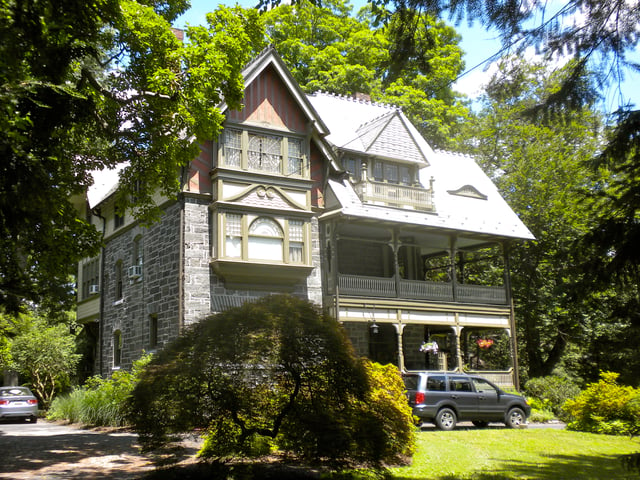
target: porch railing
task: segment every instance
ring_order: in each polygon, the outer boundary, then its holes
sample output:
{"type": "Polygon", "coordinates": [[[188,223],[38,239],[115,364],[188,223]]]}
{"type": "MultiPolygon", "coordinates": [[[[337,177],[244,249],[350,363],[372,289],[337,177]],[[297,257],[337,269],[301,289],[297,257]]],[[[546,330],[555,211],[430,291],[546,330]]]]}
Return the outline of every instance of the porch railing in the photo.
{"type": "Polygon", "coordinates": [[[388,278],[343,274],[338,274],[338,286],[341,295],[395,298],[453,302],[507,305],[507,298],[505,288],[501,287],[461,284],[456,285],[455,292],[453,284],[448,282],[435,282],[400,279],[397,289],[395,277],[388,278]]]}
{"type": "Polygon", "coordinates": [[[403,185],[366,180],[358,183],[354,186],[361,201],[373,203],[379,202],[393,206],[399,206],[412,207],[419,210],[434,211],[431,189],[427,189],[420,187],[414,187],[403,185]]]}

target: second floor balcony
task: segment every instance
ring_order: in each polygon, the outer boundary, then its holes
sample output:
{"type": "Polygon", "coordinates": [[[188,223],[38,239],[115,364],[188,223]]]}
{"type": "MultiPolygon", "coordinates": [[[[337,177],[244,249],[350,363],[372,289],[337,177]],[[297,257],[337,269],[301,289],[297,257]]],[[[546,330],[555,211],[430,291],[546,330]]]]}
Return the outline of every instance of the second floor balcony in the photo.
{"type": "Polygon", "coordinates": [[[343,296],[352,296],[386,298],[395,298],[444,302],[467,303],[495,305],[508,305],[507,289],[503,286],[492,286],[465,284],[455,284],[451,282],[440,282],[400,279],[393,277],[388,278],[346,274],[337,274],[337,285],[339,294],[343,296]]]}
{"type": "Polygon", "coordinates": [[[400,184],[374,181],[367,178],[356,183],[354,187],[361,201],[365,203],[379,204],[396,207],[408,208],[416,210],[431,211],[435,211],[435,206],[433,200],[433,187],[428,189],[418,186],[409,186],[400,184]]]}

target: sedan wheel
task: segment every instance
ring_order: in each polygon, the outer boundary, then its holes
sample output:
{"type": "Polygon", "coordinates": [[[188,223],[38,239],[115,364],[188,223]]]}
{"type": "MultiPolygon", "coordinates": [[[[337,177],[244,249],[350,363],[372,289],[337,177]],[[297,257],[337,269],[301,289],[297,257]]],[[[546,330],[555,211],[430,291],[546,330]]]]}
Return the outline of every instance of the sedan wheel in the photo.
{"type": "Polygon", "coordinates": [[[457,419],[454,411],[448,408],[442,408],[437,414],[435,420],[436,425],[439,429],[447,431],[453,430],[455,428],[457,419]]]}
{"type": "Polygon", "coordinates": [[[508,412],[505,424],[510,428],[518,428],[522,426],[526,423],[526,417],[523,411],[519,408],[513,408],[508,412]]]}

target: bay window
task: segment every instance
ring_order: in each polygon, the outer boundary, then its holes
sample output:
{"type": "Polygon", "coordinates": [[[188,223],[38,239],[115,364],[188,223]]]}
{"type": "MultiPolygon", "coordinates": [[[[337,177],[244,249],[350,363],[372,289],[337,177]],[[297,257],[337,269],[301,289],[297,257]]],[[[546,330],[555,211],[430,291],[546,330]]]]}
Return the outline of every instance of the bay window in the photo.
{"type": "Polygon", "coordinates": [[[290,264],[306,264],[305,246],[307,233],[305,221],[298,219],[276,218],[268,216],[260,216],[227,212],[222,215],[224,233],[224,248],[221,256],[225,258],[274,262],[290,264]]]}

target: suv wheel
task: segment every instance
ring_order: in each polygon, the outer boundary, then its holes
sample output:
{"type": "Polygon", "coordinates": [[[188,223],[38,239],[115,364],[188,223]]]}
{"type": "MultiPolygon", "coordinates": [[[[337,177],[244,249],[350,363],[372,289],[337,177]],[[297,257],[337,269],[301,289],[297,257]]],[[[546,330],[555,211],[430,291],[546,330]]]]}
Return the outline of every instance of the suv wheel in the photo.
{"type": "Polygon", "coordinates": [[[526,417],[523,411],[519,408],[512,408],[507,414],[506,421],[506,425],[510,428],[518,428],[524,425],[526,421],[526,417]]]}
{"type": "Polygon", "coordinates": [[[457,421],[455,412],[449,408],[442,408],[437,414],[435,418],[435,422],[437,427],[442,430],[449,431],[454,429],[457,421]]]}

